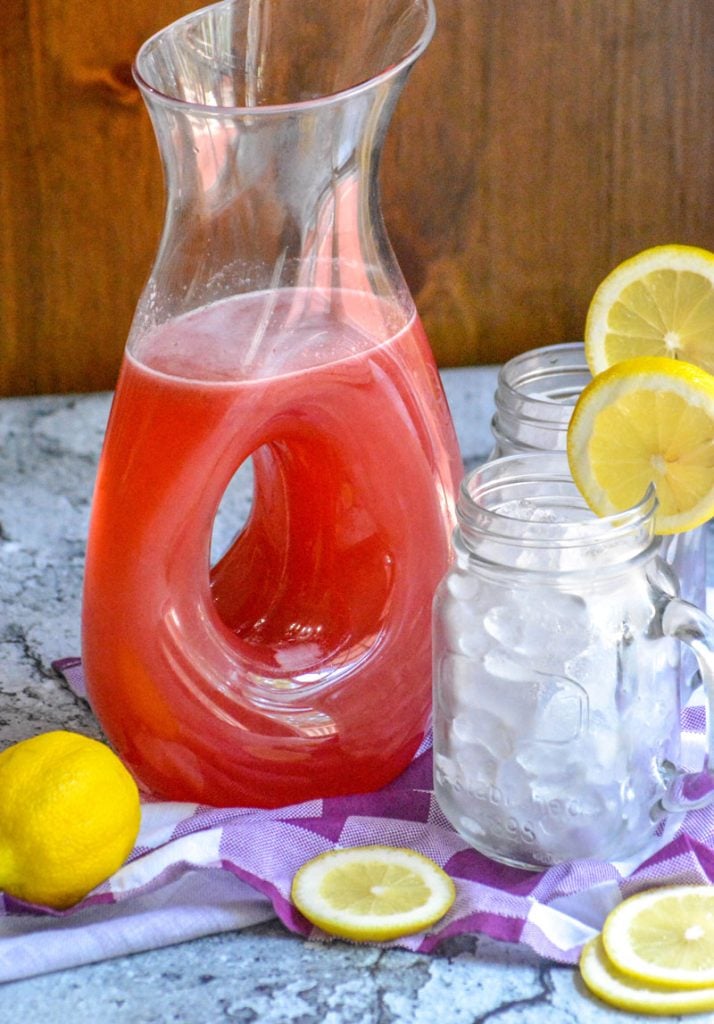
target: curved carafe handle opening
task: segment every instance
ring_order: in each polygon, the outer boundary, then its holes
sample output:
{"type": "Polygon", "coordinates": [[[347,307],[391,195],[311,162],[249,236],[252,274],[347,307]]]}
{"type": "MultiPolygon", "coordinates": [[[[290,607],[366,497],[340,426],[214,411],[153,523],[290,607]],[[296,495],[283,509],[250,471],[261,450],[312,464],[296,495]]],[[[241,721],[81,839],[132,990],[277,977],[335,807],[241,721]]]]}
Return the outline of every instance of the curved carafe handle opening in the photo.
{"type": "Polygon", "coordinates": [[[714,801],[714,717],[714,620],[705,612],[681,598],[670,598],[662,610],[661,623],[663,634],[678,640],[691,649],[696,657],[701,677],[706,709],[706,750],[703,768],[696,772],[676,771],[660,803],[661,809],[666,812],[685,812],[706,806],[714,801]]]}

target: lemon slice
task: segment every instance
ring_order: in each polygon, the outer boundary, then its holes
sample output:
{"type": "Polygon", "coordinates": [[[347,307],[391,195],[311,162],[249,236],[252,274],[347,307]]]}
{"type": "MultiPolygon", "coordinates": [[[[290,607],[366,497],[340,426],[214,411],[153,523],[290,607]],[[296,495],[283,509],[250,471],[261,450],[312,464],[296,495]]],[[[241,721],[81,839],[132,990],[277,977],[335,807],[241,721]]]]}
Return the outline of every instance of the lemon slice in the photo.
{"type": "Polygon", "coordinates": [[[650,483],[654,484],[658,501],[654,530],[660,534],[678,533],[696,527],[714,515],[714,376],[693,365],[661,357],[639,357],[616,364],[593,379],[579,396],[568,429],[567,448],[570,470],[578,488],[593,511],[600,516],[628,510],[643,498],[650,483]]]}
{"type": "Polygon", "coordinates": [[[637,356],[656,355],[689,361],[714,373],[714,253],[695,247],[680,245],[664,245],[645,250],[617,266],[596,289],[587,314],[585,330],[585,353],[593,376],[621,360],[637,356]]]}
{"type": "Polygon", "coordinates": [[[608,959],[601,937],[597,936],[584,945],[580,960],[580,974],[587,988],[602,1000],[615,1007],[632,1012],[660,1015],[669,1015],[699,1012],[714,1009],[714,987],[681,991],[651,982],[638,980],[623,973],[608,959]]]}
{"type": "Polygon", "coordinates": [[[651,982],[671,988],[714,988],[714,887],[703,885],[666,886],[647,891],[626,899],[610,912],[603,927],[602,938],[607,957],[619,970],[640,980],[651,982]]]}
{"type": "Polygon", "coordinates": [[[454,901],[455,889],[451,878],[433,861],[410,849],[381,846],[366,846],[327,852],[305,863],[297,872],[292,883],[292,901],[308,920],[330,934],[358,941],[385,941],[424,930],[444,916],[454,901]]]}

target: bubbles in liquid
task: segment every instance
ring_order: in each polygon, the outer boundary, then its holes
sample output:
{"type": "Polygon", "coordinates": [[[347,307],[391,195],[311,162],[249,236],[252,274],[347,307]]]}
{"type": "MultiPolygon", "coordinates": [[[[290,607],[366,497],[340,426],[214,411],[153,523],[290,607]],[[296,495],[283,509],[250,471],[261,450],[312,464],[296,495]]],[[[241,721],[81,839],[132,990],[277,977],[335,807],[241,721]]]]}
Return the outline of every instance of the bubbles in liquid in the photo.
{"type": "Polygon", "coordinates": [[[243,300],[234,296],[191,311],[130,340],[129,351],[131,357],[148,368],[175,378],[217,383],[272,378],[349,359],[388,340],[405,325],[400,309],[363,292],[337,291],[302,288],[288,288],[255,293],[243,300]]]}

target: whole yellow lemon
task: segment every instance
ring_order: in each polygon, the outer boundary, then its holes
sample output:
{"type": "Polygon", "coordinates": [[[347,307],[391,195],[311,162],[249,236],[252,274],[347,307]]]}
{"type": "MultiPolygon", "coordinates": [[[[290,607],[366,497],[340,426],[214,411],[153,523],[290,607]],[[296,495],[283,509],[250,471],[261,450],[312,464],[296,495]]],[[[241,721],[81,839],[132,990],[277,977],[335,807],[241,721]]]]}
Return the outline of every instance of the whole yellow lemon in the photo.
{"type": "Polygon", "coordinates": [[[131,774],[107,745],[73,732],[61,730],[46,733],[19,742],[0,753],[0,890],[18,898],[58,909],[69,908],[123,865],[137,838],[141,815],[139,793],[131,774]]]}

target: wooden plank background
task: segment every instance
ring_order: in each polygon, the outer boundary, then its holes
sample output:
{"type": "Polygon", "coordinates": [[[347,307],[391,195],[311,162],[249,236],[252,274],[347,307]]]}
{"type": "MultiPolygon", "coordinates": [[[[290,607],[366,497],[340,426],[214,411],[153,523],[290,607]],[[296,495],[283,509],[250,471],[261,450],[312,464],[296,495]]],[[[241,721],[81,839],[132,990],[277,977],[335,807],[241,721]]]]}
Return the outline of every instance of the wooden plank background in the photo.
{"type": "MultiPolygon", "coordinates": [[[[390,235],[441,365],[499,362],[531,346],[580,337],[592,290],[616,262],[649,245],[675,240],[714,249],[714,0],[436,0],[439,22],[436,37],[408,83],[392,125],[383,163],[383,204],[390,235]]],[[[131,316],[154,254],[163,215],[163,189],[156,145],[146,112],[130,77],[130,64],[140,43],[160,27],[200,4],[191,0],[125,0],[118,6],[70,0],[4,0],[0,30],[0,394],[12,395],[112,388],[131,316]]]]}

